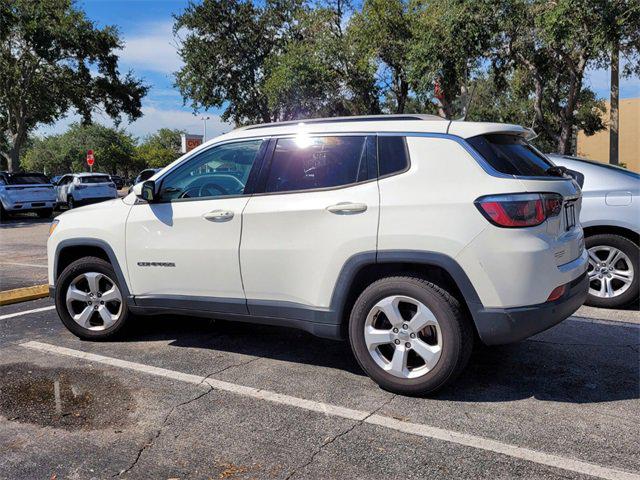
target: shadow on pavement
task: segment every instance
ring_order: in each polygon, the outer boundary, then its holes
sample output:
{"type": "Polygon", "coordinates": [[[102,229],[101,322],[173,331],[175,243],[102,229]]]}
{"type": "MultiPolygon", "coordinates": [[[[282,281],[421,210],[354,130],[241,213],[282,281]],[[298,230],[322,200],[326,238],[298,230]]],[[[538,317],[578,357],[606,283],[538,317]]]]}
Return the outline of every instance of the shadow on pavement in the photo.
{"type": "MultiPolygon", "coordinates": [[[[453,384],[430,398],[462,402],[502,402],[519,400],[533,397],[540,400],[583,404],[640,398],[640,353],[637,348],[623,345],[597,345],[599,336],[611,335],[611,329],[618,329],[621,335],[629,335],[628,328],[607,324],[590,324],[587,345],[532,339],[518,344],[496,347],[480,347],[475,350],[467,368],[453,384]]],[[[170,346],[238,353],[265,358],[344,370],[357,375],[364,375],[352,354],[348,342],[339,342],[318,338],[304,332],[286,328],[172,316],[140,318],[121,340],[126,342],[169,341],[170,346]]],[[[547,333],[545,339],[553,336],[547,333]]]]}

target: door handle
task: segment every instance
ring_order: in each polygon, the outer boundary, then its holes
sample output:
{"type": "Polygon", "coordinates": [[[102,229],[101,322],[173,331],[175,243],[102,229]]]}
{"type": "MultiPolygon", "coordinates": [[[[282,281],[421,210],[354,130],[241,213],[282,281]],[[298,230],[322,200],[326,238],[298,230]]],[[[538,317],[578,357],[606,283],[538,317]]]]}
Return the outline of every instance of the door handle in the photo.
{"type": "Polygon", "coordinates": [[[224,210],[214,210],[203,215],[204,219],[215,222],[223,222],[231,220],[234,216],[234,213],[232,211],[224,210]]]}
{"type": "Polygon", "coordinates": [[[332,213],[337,214],[347,215],[361,213],[367,211],[367,205],[363,203],[342,202],[328,207],[327,206],[326,210],[332,213]]]}

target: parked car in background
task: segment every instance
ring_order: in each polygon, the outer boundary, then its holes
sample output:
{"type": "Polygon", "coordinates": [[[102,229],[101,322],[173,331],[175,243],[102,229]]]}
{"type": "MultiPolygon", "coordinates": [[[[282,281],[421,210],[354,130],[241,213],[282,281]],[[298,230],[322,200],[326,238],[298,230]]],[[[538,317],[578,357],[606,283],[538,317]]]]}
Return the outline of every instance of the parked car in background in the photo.
{"type": "Polygon", "coordinates": [[[110,175],[111,182],[112,181],[115,185],[118,190],[119,190],[123,188],[125,184],[124,178],[118,175],[110,175]]]}
{"type": "Polygon", "coordinates": [[[239,129],[208,142],[149,180],[136,184],[128,197],[64,214],[54,221],[48,243],[49,284],[60,318],[71,332],[84,339],[101,340],[115,335],[134,314],[182,314],[295,327],[323,337],[350,339],[353,353],[366,373],[383,387],[397,393],[417,395],[433,391],[452,381],[468,362],[475,339],[491,345],[520,341],[562,321],[582,305],[587,295],[587,255],[578,218],[581,202],[579,186],[527,143],[530,130],[514,125],[449,121],[430,115],[394,115],[285,122],[239,129]]]}
{"type": "Polygon", "coordinates": [[[35,212],[39,217],[44,218],[50,217],[54,209],[56,201],[55,191],[48,177],[40,173],[20,173],[0,172],[0,218],[4,218],[8,214],[24,212],[35,212]]]}
{"type": "Polygon", "coordinates": [[[156,173],[162,169],[159,168],[151,168],[143,170],[139,173],[133,181],[130,188],[129,189],[128,193],[131,193],[131,187],[136,184],[147,180],[153,176],[156,173]]]}
{"type": "Polygon", "coordinates": [[[580,218],[585,234],[585,241],[589,254],[589,275],[590,281],[589,296],[585,304],[598,307],[617,308],[638,301],[640,286],[640,175],[624,168],[571,156],[557,155],[549,155],[550,159],[557,165],[579,173],[583,178],[583,202],[580,218]]]}
{"type": "Polygon", "coordinates": [[[56,185],[56,192],[58,205],[65,205],[72,209],[78,206],[104,201],[110,199],[117,198],[117,190],[109,175],[98,173],[77,173],[64,175],[56,185]]]}

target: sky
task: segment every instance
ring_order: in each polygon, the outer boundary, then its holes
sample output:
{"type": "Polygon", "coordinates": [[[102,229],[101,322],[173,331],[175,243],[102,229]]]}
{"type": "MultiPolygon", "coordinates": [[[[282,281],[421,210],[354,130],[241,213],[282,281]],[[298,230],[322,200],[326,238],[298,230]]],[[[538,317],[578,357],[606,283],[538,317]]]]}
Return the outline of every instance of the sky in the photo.
{"type": "MultiPolygon", "coordinates": [[[[190,133],[203,134],[203,121],[199,119],[204,115],[211,117],[207,122],[207,140],[230,130],[232,126],[221,122],[219,110],[204,111],[195,116],[190,108],[183,105],[183,100],[178,90],[173,87],[173,75],[181,66],[181,60],[177,52],[177,42],[172,33],[173,15],[182,12],[188,4],[188,0],[77,0],[76,4],[99,26],[114,25],[118,27],[125,47],[120,52],[120,72],[131,71],[151,87],[143,102],[143,117],[130,124],[123,122],[122,126],[135,136],[141,138],[163,127],[182,129],[190,133]]],[[[587,71],[586,82],[601,98],[608,99],[610,78],[608,69],[587,71]]],[[[80,120],[77,115],[70,114],[54,124],[39,128],[37,133],[43,135],[64,132],[70,123],[80,120]]],[[[621,98],[640,97],[640,78],[621,79],[620,86],[621,98]]],[[[93,120],[110,125],[108,119],[97,115],[93,120]]]]}

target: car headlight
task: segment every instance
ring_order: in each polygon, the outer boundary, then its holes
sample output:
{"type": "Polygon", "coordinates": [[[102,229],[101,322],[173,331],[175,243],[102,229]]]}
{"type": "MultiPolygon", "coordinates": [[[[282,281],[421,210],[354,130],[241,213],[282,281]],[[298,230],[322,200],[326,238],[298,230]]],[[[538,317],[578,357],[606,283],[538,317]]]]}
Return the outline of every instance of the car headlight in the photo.
{"type": "Polygon", "coordinates": [[[51,236],[55,230],[59,223],[59,221],[58,219],[54,219],[51,223],[49,229],[49,234],[47,235],[51,236]]]}

